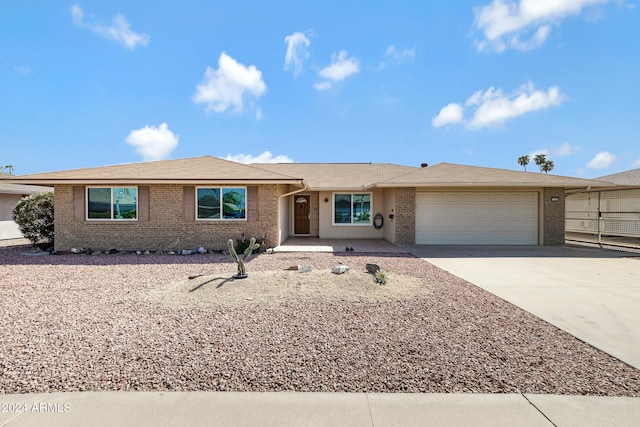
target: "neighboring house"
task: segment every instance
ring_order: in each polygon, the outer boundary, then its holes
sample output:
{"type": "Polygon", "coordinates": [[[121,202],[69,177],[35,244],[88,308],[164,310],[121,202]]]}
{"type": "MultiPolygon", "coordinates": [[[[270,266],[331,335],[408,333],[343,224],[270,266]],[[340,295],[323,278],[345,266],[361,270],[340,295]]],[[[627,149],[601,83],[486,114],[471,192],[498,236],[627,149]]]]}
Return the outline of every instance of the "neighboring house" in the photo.
{"type": "Polygon", "coordinates": [[[0,172],[0,240],[9,239],[22,238],[23,237],[19,230],[18,225],[13,221],[12,216],[13,211],[17,203],[24,197],[29,195],[54,190],[51,188],[41,187],[29,185],[8,183],[4,182],[5,179],[15,178],[15,176],[0,172]]]}
{"type": "Polygon", "coordinates": [[[336,239],[384,239],[395,244],[481,244],[564,245],[564,207],[566,190],[581,190],[611,185],[597,181],[534,173],[458,165],[444,163],[424,168],[387,164],[362,163],[352,164],[242,164],[207,156],[202,157],[92,168],[14,177],[12,182],[55,186],[55,204],[56,250],[67,250],[73,247],[90,247],[94,249],[159,250],[204,246],[210,249],[225,249],[228,238],[250,237],[265,238],[270,246],[277,246],[291,236],[307,236],[336,239]]]}
{"type": "Polygon", "coordinates": [[[566,220],[566,229],[567,241],[579,243],[595,244],[612,248],[616,247],[640,250],[640,168],[624,172],[605,176],[596,179],[613,183],[609,188],[590,189],[571,193],[567,195],[566,220]]]}

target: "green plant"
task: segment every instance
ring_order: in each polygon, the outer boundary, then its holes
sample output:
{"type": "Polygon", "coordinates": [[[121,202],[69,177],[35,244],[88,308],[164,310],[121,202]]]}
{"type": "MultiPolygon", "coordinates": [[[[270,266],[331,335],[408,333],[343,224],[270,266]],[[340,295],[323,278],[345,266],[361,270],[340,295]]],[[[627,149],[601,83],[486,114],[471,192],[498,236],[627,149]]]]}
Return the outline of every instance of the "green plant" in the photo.
{"type": "Polygon", "coordinates": [[[228,246],[229,252],[232,257],[237,264],[238,265],[238,269],[237,273],[234,277],[239,279],[247,277],[246,270],[245,262],[246,260],[252,252],[254,250],[260,247],[260,245],[256,243],[256,239],[252,237],[242,256],[239,257],[233,244],[233,240],[231,239],[228,240],[228,246]]]}
{"type": "Polygon", "coordinates": [[[374,275],[376,280],[376,283],[379,283],[384,285],[388,281],[389,277],[388,273],[384,270],[377,270],[374,275]]]}
{"type": "MultiPolygon", "coordinates": [[[[234,249],[235,249],[236,253],[244,253],[244,252],[251,244],[250,240],[245,239],[237,239],[236,242],[234,249]]],[[[257,248],[256,248],[251,252],[256,255],[259,251],[260,246],[258,243],[257,248]]],[[[254,242],[255,244],[255,238],[254,240],[253,238],[254,242]]]]}
{"type": "Polygon", "coordinates": [[[21,233],[36,246],[43,248],[47,248],[53,245],[54,239],[54,195],[51,191],[44,193],[38,193],[24,198],[19,201],[13,211],[12,218],[17,223],[21,233]]]}

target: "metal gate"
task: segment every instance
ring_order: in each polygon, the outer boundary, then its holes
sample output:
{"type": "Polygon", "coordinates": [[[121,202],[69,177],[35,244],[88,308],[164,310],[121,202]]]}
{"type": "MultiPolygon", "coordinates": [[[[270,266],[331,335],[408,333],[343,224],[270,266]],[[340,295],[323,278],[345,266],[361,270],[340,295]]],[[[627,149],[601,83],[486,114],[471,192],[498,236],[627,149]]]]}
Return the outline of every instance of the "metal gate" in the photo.
{"type": "Polygon", "coordinates": [[[630,250],[640,252],[640,189],[628,189],[624,190],[596,191],[572,194],[566,196],[565,216],[566,242],[590,244],[613,249],[630,250]]]}

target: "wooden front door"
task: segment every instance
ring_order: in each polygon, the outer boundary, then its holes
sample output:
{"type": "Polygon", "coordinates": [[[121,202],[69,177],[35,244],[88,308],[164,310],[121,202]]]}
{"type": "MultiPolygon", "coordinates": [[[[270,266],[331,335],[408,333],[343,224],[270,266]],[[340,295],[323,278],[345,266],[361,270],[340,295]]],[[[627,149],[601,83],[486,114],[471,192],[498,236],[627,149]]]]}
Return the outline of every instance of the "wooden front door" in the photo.
{"type": "Polygon", "coordinates": [[[310,234],[310,196],[295,196],[294,221],[294,234],[310,234]]]}

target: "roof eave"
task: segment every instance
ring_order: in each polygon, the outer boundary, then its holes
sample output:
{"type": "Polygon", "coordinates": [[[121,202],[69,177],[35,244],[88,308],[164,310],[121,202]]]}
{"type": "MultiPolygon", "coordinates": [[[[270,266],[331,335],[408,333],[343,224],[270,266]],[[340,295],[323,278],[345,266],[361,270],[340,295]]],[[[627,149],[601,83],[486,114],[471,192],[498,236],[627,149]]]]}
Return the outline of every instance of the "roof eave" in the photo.
{"type": "Polygon", "coordinates": [[[21,184],[54,186],[57,185],[111,185],[121,183],[142,185],[163,184],[194,185],[214,184],[219,185],[235,185],[242,184],[246,185],[257,184],[265,185],[272,184],[283,184],[303,186],[303,180],[299,179],[196,179],[166,179],[144,178],[105,178],[83,179],[63,179],[41,179],[13,181],[21,184]]]}
{"type": "Polygon", "coordinates": [[[533,187],[540,188],[544,187],[551,188],[570,188],[605,187],[604,185],[580,184],[581,185],[566,183],[524,183],[502,182],[431,182],[427,183],[423,182],[412,182],[410,183],[382,183],[374,185],[380,188],[407,187],[516,187],[529,188],[533,187]]]}

